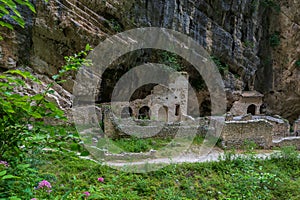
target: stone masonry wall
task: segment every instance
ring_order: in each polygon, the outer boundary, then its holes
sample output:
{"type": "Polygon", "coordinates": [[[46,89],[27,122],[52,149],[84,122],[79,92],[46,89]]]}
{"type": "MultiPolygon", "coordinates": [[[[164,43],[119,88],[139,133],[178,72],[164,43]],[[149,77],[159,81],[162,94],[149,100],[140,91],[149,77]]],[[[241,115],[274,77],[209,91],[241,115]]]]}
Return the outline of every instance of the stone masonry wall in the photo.
{"type": "Polygon", "coordinates": [[[267,148],[271,147],[272,143],[272,124],[268,122],[265,120],[251,120],[249,121],[226,121],[222,131],[221,137],[222,141],[224,147],[228,148],[233,147],[242,147],[247,140],[255,142],[258,146],[266,149],[267,148]]]}

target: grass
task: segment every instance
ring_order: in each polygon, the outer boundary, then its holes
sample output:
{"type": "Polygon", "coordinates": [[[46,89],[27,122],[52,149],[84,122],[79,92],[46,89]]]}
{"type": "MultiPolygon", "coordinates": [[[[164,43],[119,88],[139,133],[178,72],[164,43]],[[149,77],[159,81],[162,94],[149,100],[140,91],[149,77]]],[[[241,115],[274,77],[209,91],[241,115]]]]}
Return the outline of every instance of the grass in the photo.
{"type": "MultiPolygon", "coordinates": [[[[21,160],[14,162],[12,158],[7,160],[10,164],[9,168],[0,164],[0,199],[29,199],[33,198],[44,199],[148,199],[272,199],[300,199],[300,160],[298,152],[293,148],[284,148],[278,153],[265,160],[256,159],[253,154],[248,154],[248,158],[238,157],[232,160],[233,152],[227,152],[224,157],[217,162],[173,164],[159,170],[142,174],[126,173],[92,161],[79,158],[76,153],[81,152],[83,148],[74,129],[63,127],[40,127],[47,130],[48,134],[43,144],[56,149],[58,151],[45,151],[38,148],[30,152],[21,160]],[[41,180],[48,180],[52,186],[50,193],[45,190],[35,189],[41,180]],[[3,179],[2,172],[11,175],[11,178],[3,179]],[[99,182],[98,177],[103,177],[105,182],[99,182]],[[85,196],[84,192],[90,192],[90,197],[85,196]],[[81,148],[73,148],[74,144],[78,144],[81,148]]],[[[122,139],[113,142],[128,151],[146,151],[150,148],[160,148],[170,141],[161,139],[122,139]]],[[[191,145],[199,145],[203,143],[203,137],[197,136],[191,145]]],[[[249,142],[247,148],[251,150],[255,147],[249,142]]]]}
{"type": "MultiPolygon", "coordinates": [[[[133,152],[137,153],[142,152],[148,152],[152,149],[154,150],[158,150],[164,147],[169,144],[172,140],[172,138],[164,138],[166,139],[160,138],[139,138],[131,137],[129,138],[122,138],[114,140],[112,140],[113,144],[120,148],[121,149],[111,149],[109,150],[113,153],[121,153],[122,151],[129,152],[133,152]]],[[[204,137],[196,135],[193,139],[192,145],[200,145],[204,142],[204,137]]]]}
{"type": "Polygon", "coordinates": [[[88,191],[93,195],[88,199],[300,199],[300,159],[288,160],[275,157],[265,160],[239,158],[235,160],[228,159],[220,162],[184,164],[174,164],[157,171],[146,174],[131,174],[109,168],[87,160],[81,160],[75,157],[59,153],[49,152],[43,154],[43,162],[47,164],[37,166],[40,175],[52,183],[52,197],[58,197],[58,199],[79,199],[84,191],[88,191]],[[97,181],[97,177],[104,177],[105,182],[101,183],[97,181]]]}

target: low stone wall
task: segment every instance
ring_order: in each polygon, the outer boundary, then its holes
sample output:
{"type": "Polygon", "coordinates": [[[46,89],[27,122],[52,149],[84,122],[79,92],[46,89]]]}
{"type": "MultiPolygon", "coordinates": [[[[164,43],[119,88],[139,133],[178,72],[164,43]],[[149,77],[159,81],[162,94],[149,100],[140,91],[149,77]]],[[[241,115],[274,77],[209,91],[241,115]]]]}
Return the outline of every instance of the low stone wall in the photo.
{"type": "MultiPolygon", "coordinates": [[[[246,141],[251,141],[258,145],[261,148],[268,149],[274,146],[296,145],[298,149],[300,146],[300,137],[294,140],[290,140],[286,139],[276,143],[276,140],[273,144],[274,131],[280,135],[285,135],[288,127],[285,123],[272,123],[268,120],[264,119],[243,120],[243,118],[237,120],[224,122],[225,118],[221,116],[220,117],[202,118],[197,119],[194,121],[179,123],[172,123],[166,124],[162,122],[149,120],[136,120],[115,118],[109,108],[102,108],[104,111],[104,129],[106,137],[115,138],[135,136],[141,138],[153,137],[160,138],[174,138],[178,134],[185,136],[196,134],[204,136],[208,134],[209,129],[216,129],[220,123],[224,125],[220,127],[222,144],[223,148],[240,148],[244,146],[246,141]]],[[[215,130],[214,130],[210,133],[215,133],[215,130]]]]}
{"type": "Polygon", "coordinates": [[[256,143],[259,147],[266,149],[271,147],[272,145],[272,131],[273,127],[272,124],[265,120],[261,119],[261,120],[238,121],[226,121],[221,134],[222,144],[224,148],[229,148],[233,147],[238,148],[242,147],[245,143],[247,141],[252,141],[256,143]]]}
{"type": "Polygon", "coordinates": [[[290,126],[288,121],[281,118],[274,117],[268,116],[253,116],[253,119],[264,119],[271,123],[273,125],[273,129],[272,133],[273,139],[278,139],[284,137],[290,136],[290,126]]]}
{"type": "Polygon", "coordinates": [[[291,146],[295,146],[299,151],[300,149],[300,138],[299,136],[297,137],[286,137],[279,140],[273,141],[274,146],[276,147],[291,146]]]}
{"type": "Polygon", "coordinates": [[[294,128],[294,135],[296,136],[300,136],[300,116],[299,119],[297,119],[294,123],[293,130],[294,128]]]}

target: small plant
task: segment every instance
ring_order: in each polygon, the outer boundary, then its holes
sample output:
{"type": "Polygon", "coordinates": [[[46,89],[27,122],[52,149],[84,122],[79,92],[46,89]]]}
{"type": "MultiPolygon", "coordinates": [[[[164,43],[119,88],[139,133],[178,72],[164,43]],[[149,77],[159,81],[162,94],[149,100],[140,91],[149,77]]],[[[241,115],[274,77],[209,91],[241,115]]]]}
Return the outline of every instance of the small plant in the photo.
{"type": "Polygon", "coordinates": [[[121,32],[122,30],[122,28],[120,24],[117,20],[113,19],[109,19],[111,20],[108,20],[108,23],[111,28],[116,32],[121,32]]]}
{"type": "Polygon", "coordinates": [[[274,48],[280,45],[280,33],[277,31],[272,34],[271,35],[269,39],[269,42],[271,46],[272,47],[274,48]]]}
{"type": "Polygon", "coordinates": [[[277,14],[280,13],[281,9],[279,3],[278,4],[277,0],[262,0],[261,3],[264,7],[268,8],[276,12],[277,14]]]}
{"type": "Polygon", "coordinates": [[[247,40],[242,44],[246,47],[249,48],[254,48],[254,42],[247,40]]]}
{"type": "Polygon", "coordinates": [[[296,67],[300,69],[300,59],[295,62],[296,67]]]}
{"type": "Polygon", "coordinates": [[[177,71],[183,70],[182,69],[182,67],[180,63],[179,62],[179,57],[174,53],[169,52],[165,51],[161,53],[161,59],[160,61],[164,64],[177,71]]]}
{"type": "Polygon", "coordinates": [[[222,73],[220,74],[224,76],[225,75],[229,72],[229,65],[228,65],[224,63],[218,58],[214,56],[211,56],[211,58],[216,65],[219,70],[220,73],[222,73]]]}
{"type": "Polygon", "coordinates": [[[285,146],[287,147],[282,147],[281,150],[281,154],[280,154],[283,159],[291,161],[297,160],[299,156],[299,153],[297,151],[295,146],[285,146]]]}
{"type": "Polygon", "coordinates": [[[255,149],[259,148],[258,147],[258,146],[255,142],[250,140],[246,140],[244,143],[243,149],[244,148],[246,154],[255,154],[255,149]]]}

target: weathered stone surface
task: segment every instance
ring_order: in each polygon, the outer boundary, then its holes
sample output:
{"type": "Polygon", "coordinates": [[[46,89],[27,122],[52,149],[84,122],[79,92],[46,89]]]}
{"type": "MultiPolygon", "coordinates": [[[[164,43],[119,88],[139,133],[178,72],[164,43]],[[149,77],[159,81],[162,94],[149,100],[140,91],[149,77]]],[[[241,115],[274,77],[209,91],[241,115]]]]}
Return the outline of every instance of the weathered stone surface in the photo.
{"type": "Polygon", "coordinates": [[[281,10],[278,14],[274,14],[274,17],[270,19],[270,26],[268,39],[270,39],[276,31],[280,34],[280,38],[279,45],[270,49],[271,55],[268,57],[263,58],[262,62],[267,63],[264,67],[259,69],[257,75],[262,76],[260,81],[258,81],[258,85],[265,87],[261,88],[265,95],[265,101],[267,104],[267,108],[269,113],[281,115],[292,123],[300,114],[300,67],[295,64],[300,58],[300,5],[299,1],[289,0],[276,2],[281,6],[281,10]]]}
{"type": "Polygon", "coordinates": [[[247,141],[252,141],[258,145],[259,147],[266,148],[266,149],[271,147],[272,145],[272,124],[265,120],[251,120],[247,121],[226,121],[221,134],[222,143],[223,147],[228,148],[235,147],[240,148],[238,147],[243,147],[247,141]]]}
{"type": "Polygon", "coordinates": [[[297,147],[295,148],[298,150],[300,150],[300,137],[286,137],[281,139],[274,141],[273,140],[274,146],[278,147],[291,146],[297,147]]]}
{"type": "MultiPolygon", "coordinates": [[[[36,16],[26,10],[21,10],[28,24],[25,29],[16,28],[14,32],[1,28],[1,33],[4,38],[0,43],[0,67],[4,69],[12,68],[27,63],[38,73],[49,76],[55,74],[64,61],[63,57],[79,51],[88,43],[95,46],[110,35],[135,27],[154,26],[169,28],[182,32],[191,36],[224,63],[228,64],[229,68],[224,77],[225,85],[228,89],[229,93],[235,90],[251,89],[256,89],[264,94],[268,113],[280,114],[286,118],[295,120],[300,115],[300,81],[300,71],[295,62],[300,59],[299,40],[300,42],[299,18],[300,3],[293,0],[279,2],[282,11],[277,15],[259,1],[252,1],[248,0],[242,1],[235,0],[209,1],[204,0],[198,1],[180,0],[176,1],[166,0],[123,0],[117,1],[113,0],[101,1],[72,0],[54,1],[50,0],[48,4],[43,1],[36,2],[36,16]],[[270,48],[269,39],[274,31],[279,31],[281,36],[280,45],[274,49],[270,48]]],[[[114,82],[115,75],[120,72],[124,73],[129,67],[125,64],[119,66],[118,72],[112,72],[106,90],[112,90],[114,82]]],[[[71,92],[74,83],[71,76],[69,81],[63,85],[64,89],[71,92]]],[[[206,96],[198,98],[204,103],[210,99],[207,93],[199,91],[206,96]]]]}
{"type": "Polygon", "coordinates": [[[299,136],[300,136],[300,116],[294,123],[293,127],[294,133],[294,135],[299,136]]]}

